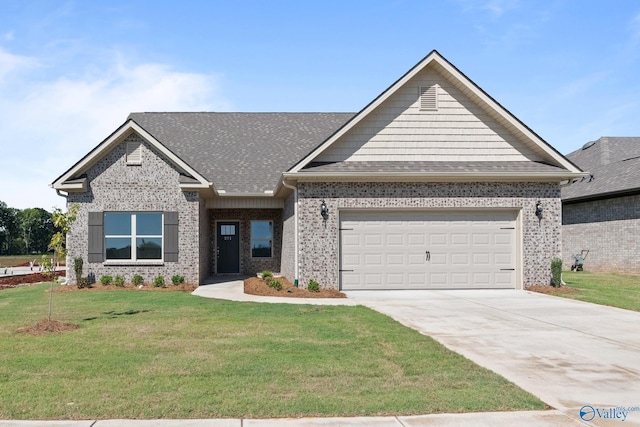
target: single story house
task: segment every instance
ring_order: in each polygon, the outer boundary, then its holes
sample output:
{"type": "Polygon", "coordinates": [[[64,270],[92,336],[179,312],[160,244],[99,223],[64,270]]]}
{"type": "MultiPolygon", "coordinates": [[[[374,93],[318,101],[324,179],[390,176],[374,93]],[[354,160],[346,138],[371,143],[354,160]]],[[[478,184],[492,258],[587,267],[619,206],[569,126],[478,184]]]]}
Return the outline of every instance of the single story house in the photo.
{"type": "Polygon", "coordinates": [[[596,272],[613,272],[629,274],[640,274],[640,137],[602,137],[597,140],[589,142],[579,149],[567,155],[570,160],[584,170],[589,171],[590,175],[577,180],[572,185],[562,189],[563,215],[562,219],[563,249],[563,265],[568,266],[574,264],[572,256],[588,250],[584,266],[585,270],[596,272]]]}
{"type": "Polygon", "coordinates": [[[440,54],[434,50],[357,113],[136,113],[51,184],[54,189],[67,197],[67,203],[81,206],[68,241],[68,266],[74,257],[83,257],[86,273],[132,276],[139,273],[149,282],[154,276],[184,275],[189,282],[200,282],[211,275],[230,274],[253,275],[265,269],[278,272],[303,287],[313,278],[323,287],[347,290],[380,289],[522,288],[549,283],[551,258],[561,255],[561,183],[583,176],[583,172],[492,98],[440,54]]]}

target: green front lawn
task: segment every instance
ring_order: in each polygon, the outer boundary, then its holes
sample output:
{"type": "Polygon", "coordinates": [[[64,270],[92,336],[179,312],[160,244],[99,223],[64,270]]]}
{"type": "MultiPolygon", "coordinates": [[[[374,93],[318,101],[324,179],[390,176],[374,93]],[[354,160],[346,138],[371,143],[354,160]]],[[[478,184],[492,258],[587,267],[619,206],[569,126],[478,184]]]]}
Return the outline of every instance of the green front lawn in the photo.
{"type": "Polygon", "coordinates": [[[110,291],[54,293],[54,319],[81,325],[76,331],[38,336],[17,333],[16,329],[44,318],[47,311],[47,284],[0,291],[0,419],[50,419],[276,417],[377,415],[545,409],[544,403],[499,376],[444,348],[433,340],[367,308],[244,303],[206,299],[179,292],[110,291]]]}
{"type": "Polygon", "coordinates": [[[640,276],[636,275],[623,275],[608,273],[592,273],[584,271],[578,272],[571,272],[565,271],[563,274],[563,279],[568,286],[576,290],[574,293],[562,293],[550,292],[551,294],[598,304],[612,306],[630,310],[640,311],[640,276]]]}

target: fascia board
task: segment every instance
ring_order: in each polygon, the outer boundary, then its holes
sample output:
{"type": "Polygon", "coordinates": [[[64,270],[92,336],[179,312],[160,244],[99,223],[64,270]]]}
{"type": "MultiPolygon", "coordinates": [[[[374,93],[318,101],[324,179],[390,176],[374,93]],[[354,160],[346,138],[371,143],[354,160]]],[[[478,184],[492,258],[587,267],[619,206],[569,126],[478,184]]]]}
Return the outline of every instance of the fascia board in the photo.
{"type": "Polygon", "coordinates": [[[288,172],[283,174],[284,177],[295,181],[304,181],[308,180],[319,181],[325,180],[330,181],[334,181],[354,179],[361,181],[367,180],[374,181],[378,180],[382,181],[396,179],[412,180],[455,181],[461,181],[480,180],[484,181],[493,180],[541,181],[559,181],[577,178],[584,176],[582,172],[578,173],[570,172],[563,173],[551,172],[545,172],[532,175],[528,173],[480,173],[436,172],[432,173],[426,172],[421,173],[409,172],[379,172],[375,173],[355,172],[348,173],[338,172],[310,173],[298,173],[288,172]]]}

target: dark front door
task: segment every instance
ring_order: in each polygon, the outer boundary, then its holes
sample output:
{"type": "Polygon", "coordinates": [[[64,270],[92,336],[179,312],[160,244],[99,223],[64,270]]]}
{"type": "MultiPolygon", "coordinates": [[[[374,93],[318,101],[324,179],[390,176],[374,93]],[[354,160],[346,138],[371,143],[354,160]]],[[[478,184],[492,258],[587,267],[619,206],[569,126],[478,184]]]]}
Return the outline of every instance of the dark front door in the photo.
{"type": "Polygon", "coordinates": [[[240,273],[239,256],[239,222],[217,222],[217,273],[240,273]]]}

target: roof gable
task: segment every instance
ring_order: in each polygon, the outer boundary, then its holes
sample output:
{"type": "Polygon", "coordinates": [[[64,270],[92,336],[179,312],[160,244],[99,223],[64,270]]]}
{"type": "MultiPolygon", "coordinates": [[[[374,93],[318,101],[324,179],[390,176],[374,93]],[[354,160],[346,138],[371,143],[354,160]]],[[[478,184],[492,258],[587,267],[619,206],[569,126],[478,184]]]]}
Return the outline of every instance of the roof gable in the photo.
{"type": "Polygon", "coordinates": [[[100,160],[116,146],[121,143],[130,135],[135,132],[147,142],[153,146],[175,165],[185,176],[181,181],[180,186],[184,189],[192,189],[196,190],[213,188],[213,184],[209,182],[199,173],[145,130],[132,120],[128,120],[80,160],[64,173],[55,180],[50,186],[57,190],[68,191],[86,191],[86,183],[83,174],[100,160]]]}
{"type": "Polygon", "coordinates": [[[570,175],[581,171],[483,91],[436,51],[432,52],[361,111],[355,117],[290,170],[289,176],[301,171],[313,162],[440,161],[499,161],[514,162],[529,161],[546,163],[560,168],[570,175]],[[421,88],[433,86],[437,92],[437,101],[442,107],[435,111],[421,109],[420,100],[421,88]]]}

